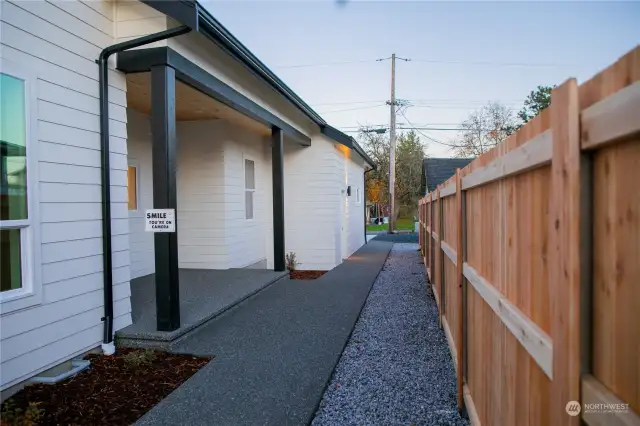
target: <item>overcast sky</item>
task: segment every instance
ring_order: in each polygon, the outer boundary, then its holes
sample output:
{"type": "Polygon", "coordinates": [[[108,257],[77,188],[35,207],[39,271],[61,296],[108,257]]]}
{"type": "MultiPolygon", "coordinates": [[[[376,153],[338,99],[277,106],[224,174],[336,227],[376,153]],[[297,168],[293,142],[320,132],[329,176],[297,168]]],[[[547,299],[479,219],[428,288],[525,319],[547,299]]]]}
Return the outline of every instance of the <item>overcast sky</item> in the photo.
{"type": "MultiPolygon", "coordinates": [[[[490,101],[500,101],[518,110],[527,94],[538,85],[560,84],[569,77],[584,81],[640,43],[640,2],[491,2],[348,2],[342,6],[334,1],[203,1],[211,13],[288,85],[331,124],[345,131],[353,131],[360,125],[389,125],[389,107],[383,104],[390,96],[390,61],[376,62],[393,54],[413,60],[409,62],[398,61],[396,69],[396,96],[412,103],[405,117],[399,116],[398,121],[406,126],[455,128],[473,110],[490,101]]],[[[426,140],[428,156],[450,156],[448,148],[426,140]]],[[[422,131],[441,142],[455,138],[454,131],[422,131]]]]}

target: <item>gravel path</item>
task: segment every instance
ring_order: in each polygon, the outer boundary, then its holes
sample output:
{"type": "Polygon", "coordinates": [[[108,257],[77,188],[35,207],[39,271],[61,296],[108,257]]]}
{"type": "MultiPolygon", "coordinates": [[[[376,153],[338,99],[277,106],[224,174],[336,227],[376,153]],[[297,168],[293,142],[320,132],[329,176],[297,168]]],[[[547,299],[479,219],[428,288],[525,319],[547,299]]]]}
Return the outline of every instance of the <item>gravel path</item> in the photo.
{"type": "Polygon", "coordinates": [[[312,425],[468,425],[467,421],[461,418],[456,407],[456,383],[454,370],[444,333],[438,326],[437,308],[434,300],[427,295],[423,266],[420,262],[417,244],[400,244],[396,243],[373,287],[351,337],[343,353],[313,421],[312,425]]]}

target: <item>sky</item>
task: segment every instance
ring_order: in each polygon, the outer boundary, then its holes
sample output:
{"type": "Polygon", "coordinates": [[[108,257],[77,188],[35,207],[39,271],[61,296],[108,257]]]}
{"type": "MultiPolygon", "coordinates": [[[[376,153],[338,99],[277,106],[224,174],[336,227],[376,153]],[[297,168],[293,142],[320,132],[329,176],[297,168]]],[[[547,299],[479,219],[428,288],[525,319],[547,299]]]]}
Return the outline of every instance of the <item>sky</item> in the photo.
{"type": "MultiPolygon", "coordinates": [[[[396,1],[372,2],[346,1],[219,1],[202,1],[209,11],[278,76],[330,124],[355,136],[358,126],[388,126],[390,111],[385,102],[390,99],[391,61],[375,61],[392,55],[412,60],[396,62],[396,98],[410,101],[405,116],[398,115],[399,127],[455,128],[474,110],[491,101],[500,102],[518,111],[529,92],[539,85],[559,84],[573,76],[580,82],[587,80],[640,43],[640,2],[406,2],[396,1]]],[[[435,142],[450,142],[455,139],[456,131],[421,130],[427,156],[452,157],[449,147],[435,142]]]]}

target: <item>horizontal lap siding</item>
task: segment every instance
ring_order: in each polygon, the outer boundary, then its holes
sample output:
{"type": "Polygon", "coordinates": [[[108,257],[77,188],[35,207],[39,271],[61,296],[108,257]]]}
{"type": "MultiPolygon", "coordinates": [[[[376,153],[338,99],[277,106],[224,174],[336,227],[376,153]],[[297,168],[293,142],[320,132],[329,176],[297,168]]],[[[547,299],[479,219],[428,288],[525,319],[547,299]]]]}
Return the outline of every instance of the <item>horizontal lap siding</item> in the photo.
{"type": "MultiPolygon", "coordinates": [[[[117,1],[113,12],[115,24],[115,35],[117,42],[121,42],[158,32],[165,30],[169,27],[167,17],[153,8],[138,1],[124,0],[122,1],[117,1]]],[[[142,46],[141,49],[163,46],[167,46],[167,40],[163,40],[142,46]]]]}
{"type": "MultiPolygon", "coordinates": [[[[30,71],[38,77],[34,85],[39,102],[31,107],[38,119],[36,132],[39,140],[30,141],[37,150],[39,165],[39,218],[41,238],[42,303],[33,307],[3,315],[1,319],[2,389],[99,344],[102,337],[103,298],[101,206],[98,67],[94,62],[102,48],[113,43],[113,25],[109,11],[113,7],[110,2],[83,3],[76,1],[47,2],[43,1],[16,2],[2,1],[0,19],[0,56],[30,71]]],[[[109,72],[111,162],[112,166],[112,189],[115,329],[130,324],[128,226],[126,204],[126,90],[124,77],[112,68],[109,72]]]]}
{"type": "Polygon", "coordinates": [[[154,248],[154,238],[153,233],[145,232],[145,224],[144,215],[145,209],[153,209],[153,180],[151,146],[150,123],[149,117],[128,109],[128,155],[127,162],[137,167],[138,190],[137,197],[137,210],[129,211],[127,207],[129,230],[131,274],[132,279],[151,274],[155,272],[154,248]]]}
{"type": "Polygon", "coordinates": [[[221,120],[214,121],[190,122],[178,122],[178,144],[177,182],[179,265],[184,268],[207,269],[223,269],[227,267],[227,248],[225,244],[225,215],[223,210],[225,206],[224,153],[224,146],[226,138],[226,123],[221,120]]]}
{"type": "Polygon", "coordinates": [[[342,257],[346,258],[352,254],[365,243],[364,238],[364,179],[363,175],[364,169],[360,162],[360,158],[354,158],[354,152],[350,150],[345,159],[348,170],[348,176],[347,185],[351,186],[351,196],[347,196],[348,214],[348,227],[345,231],[347,234],[347,253],[342,257]],[[358,204],[356,190],[359,189],[360,195],[360,201],[358,204]]]}
{"type": "Polygon", "coordinates": [[[267,214],[267,210],[272,209],[272,199],[267,197],[267,185],[271,185],[271,178],[267,181],[260,178],[271,173],[271,158],[270,141],[261,136],[252,133],[228,122],[227,127],[228,137],[224,144],[224,179],[225,183],[224,206],[224,224],[226,231],[226,248],[228,252],[228,267],[244,267],[267,259],[266,247],[267,229],[273,227],[269,222],[272,215],[267,214]],[[245,187],[244,164],[245,159],[253,160],[255,168],[254,219],[246,220],[245,209],[245,187]]]}
{"type": "Polygon", "coordinates": [[[294,251],[300,264],[299,269],[324,270],[332,268],[341,261],[336,259],[336,251],[340,249],[339,219],[340,209],[341,191],[344,187],[344,170],[341,175],[340,153],[335,149],[335,144],[323,136],[318,136],[313,138],[311,147],[301,147],[293,144],[285,143],[284,163],[285,211],[285,248],[287,252],[294,251]]]}

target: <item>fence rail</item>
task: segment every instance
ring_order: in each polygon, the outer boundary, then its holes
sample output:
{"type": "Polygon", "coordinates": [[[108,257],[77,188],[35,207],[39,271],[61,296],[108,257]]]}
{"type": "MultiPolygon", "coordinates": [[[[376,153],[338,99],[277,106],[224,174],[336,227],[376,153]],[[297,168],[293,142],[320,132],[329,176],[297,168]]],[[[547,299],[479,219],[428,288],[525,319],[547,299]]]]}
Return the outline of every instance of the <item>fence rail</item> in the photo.
{"type": "Polygon", "coordinates": [[[640,311],[640,46],[581,86],[572,78],[553,90],[551,105],[505,141],[472,162],[419,201],[419,240],[427,277],[439,309],[439,322],[447,337],[458,380],[458,405],[467,409],[472,425],[579,425],[581,420],[590,425],[640,425],[640,323],[637,318],[640,311]],[[583,403],[581,413],[568,409],[572,401],[583,403]],[[584,404],[621,404],[614,410],[604,407],[584,404]]]}

